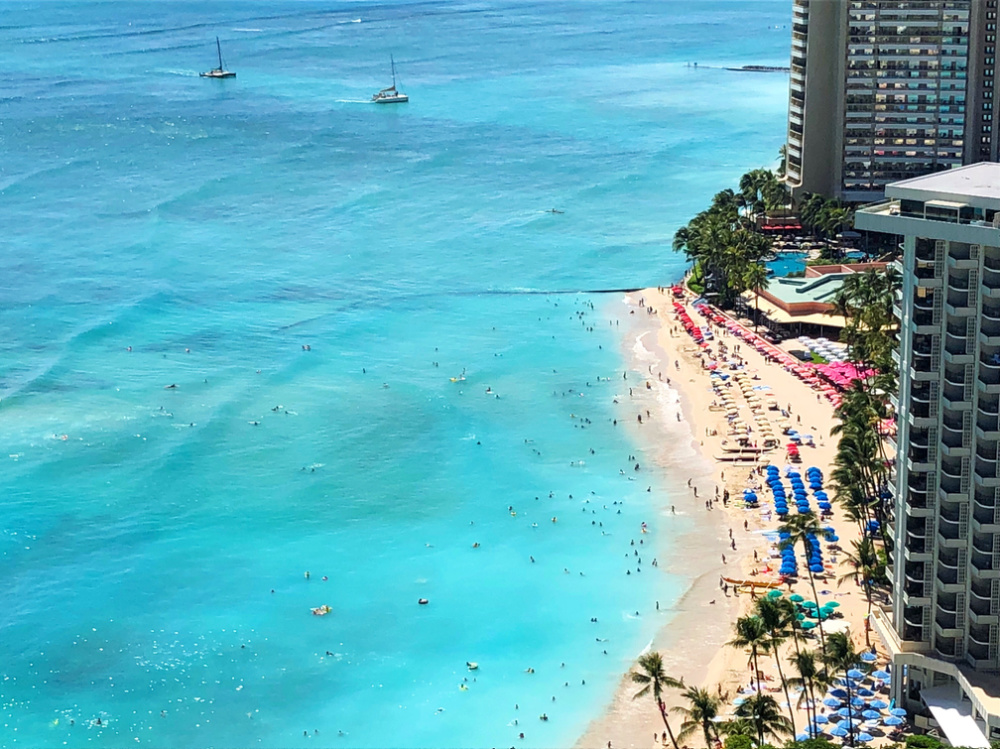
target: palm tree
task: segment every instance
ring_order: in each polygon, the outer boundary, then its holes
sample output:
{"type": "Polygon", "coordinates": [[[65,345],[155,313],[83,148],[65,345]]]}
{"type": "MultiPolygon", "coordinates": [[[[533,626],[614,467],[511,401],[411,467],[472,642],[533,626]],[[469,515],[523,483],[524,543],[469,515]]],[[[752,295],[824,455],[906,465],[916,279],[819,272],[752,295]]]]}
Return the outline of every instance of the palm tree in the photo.
{"type": "Polygon", "coordinates": [[[681,696],[689,702],[689,707],[680,706],[672,708],[673,712],[683,715],[685,719],[682,723],[677,738],[682,741],[698,730],[702,731],[706,746],[710,749],[712,745],[712,735],[718,740],[718,732],[714,720],[718,716],[720,705],[720,699],[704,688],[688,687],[681,696]]]}
{"type": "MultiPolygon", "coordinates": [[[[859,541],[852,541],[853,552],[846,552],[842,555],[852,570],[838,579],[838,587],[847,579],[858,581],[864,590],[867,602],[867,613],[870,619],[871,614],[873,589],[876,585],[888,583],[885,563],[874,543],[870,537],[865,536],[859,541]]],[[[870,628],[866,627],[865,632],[866,644],[870,646],[870,628]]]]}
{"type": "MultiPolygon", "coordinates": [[[[817,609],[819,608],[819,596],[816,589],[815,580],[809,560],[815,539],[824,533],[818,518],[814,513],[808,512],[788,516],[784,524],[779,527],[779,532],[785,532],[789,534],[788,538],[781,541],[781,548],[792,548],[801,543],[805,554],[806,567],[809,574],[809,579],[817,609]]],[[[818,627],[822,646],[825,651],[825,641],[822,627],[818,627]]]]}
{"type": "MultiPolygon", "coordinates": [[[[791,661],[799,676],[789,679],[789,684],[803,689],[799,702],[806,701],[807,719],[810,714],[810,706],[813,717],[816,715],[816,701],[815,688],[819,674],[817,666],[817,652],[803,650],[792,655],[791,661]]],[[[809,725],[810,733],[814,733],[813,728],[814,723],[810,720],[809,725]]]]}
{"type": "Polygon", "coordinates": [[[761,290],[767,288],[769,284],[768,271],[767,266],[761,263],[754,263],[746,266],[744,282],[747,287],[753,290],[755,294],[755,304],[754,327],[755,333],[757,329],[759,320],[759,299],[761,290]]]}
{"type": "Polygon", "coordinates": [[[757,684],[757,692],[761,692],[758,658],[760,652],[766,652],[770,636],[763,623],[758,617],[753,616],[739,617],[734,624],[734,637],[726,644],[732,647],[742,649],[750,648],[750,657],[747,664],[752,666],[757,684]]]}
{"type": "Polygon", "coordinates": [[[755,738],[757,734],[756,726],[753,721],[746,718],[741,718],[737,717],[719,724],[719,731],[726,736],[745,736],[749,738],[755,738]]]}
{"type": "Polygon", "coordinates": [[[787,640],[791,633],[791,621],[794,621],[794,614],[790,617],[787,609],[779,604],[774,598],[762,597],[756,601],[755,607],[757,616],[770,637],[768,648],[774,657],[779,677],[788,705],[790,722],[793,734],[795,733],[794,710],[790,697],[787,684],[782,670],[779,649],[781,644],[787,640]]]}
{"type": "Polygon", "coordinates": [[[668,720],[666,706],[663,700],[663,692],[665,688],[680,689],[685,688],[684,681],[675,679],[665,673],[662,657],[658,652],[653,651],[640,656],[638,660],[639,670],[629,672],[633,683],[645,685],[633,696],[633,700],[652,692],[662,718],[666,730],[675,749],[679,748],[668,720]]]}
{"type": "Polygon", "coordinates": [[[773,697],[766,694],[756,694],[747,698],[735,711],[736,716],[750,720],[755,725],[759,744],[763,745],[767,734],[779,739],[792,733],[789,719],[783,715],[773,697]]]}
{"type": "MultiPolygon", "coordinates": [[[[851,699],[851,679],[846,675],[850,670],[855,668],[859,662],[859,654],[855,649],[852,641],[847,635],[841,632],[831,633],[827,643],[827,647],[823,656],[823,660],[829,669],[834,672],[842,672],[845,678],[847,694],[847,703],[850,707],[851,699]]],[[[853,718],[848,721],[849,742],[852,746],[854,742],[855,725],[853,718]]]]}

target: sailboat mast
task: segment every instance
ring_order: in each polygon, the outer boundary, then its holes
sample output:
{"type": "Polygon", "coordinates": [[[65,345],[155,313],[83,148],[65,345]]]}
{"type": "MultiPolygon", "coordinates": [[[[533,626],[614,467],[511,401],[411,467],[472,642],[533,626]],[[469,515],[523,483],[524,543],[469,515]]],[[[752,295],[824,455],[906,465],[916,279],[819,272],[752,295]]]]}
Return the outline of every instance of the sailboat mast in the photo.
{"type": "Polygon", "coordinates": [[[217,46],[219,65],[219,70],[223,70],[223,66],[221,54],[221,45],[218,36],[217,39],[217,46]]]}
{"type": "Polygon", "coordinates": [[[394,59],[392,55],[390,55],[391,63],[392,77],[393,83],[393,87],[395,90],[396,84],[394,65],[394,59]]]}

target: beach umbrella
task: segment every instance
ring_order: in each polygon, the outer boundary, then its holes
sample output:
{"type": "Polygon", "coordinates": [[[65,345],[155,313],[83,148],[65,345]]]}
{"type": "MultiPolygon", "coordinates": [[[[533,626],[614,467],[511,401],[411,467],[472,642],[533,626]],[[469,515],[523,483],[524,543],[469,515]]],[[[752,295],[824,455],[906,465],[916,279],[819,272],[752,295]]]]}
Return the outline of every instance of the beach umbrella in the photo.
{"type": "Polygon", "coordinates": [[[789,599],[793,602],[798,603],[802,603],[800,602],[804,601],[804,597],[799,594],[795,593],[796,594],[791,595],[789,599]]]}
{"type": "Polygon", "coordinates": [[[903,724],[904,722],[903,718],[896,716],[890,716],[883,719],[883,723],[887,726],[898,726],[903,724]]]}
{"type": "Polygon", "coordinates": [[[830,729],[829,728],[828,734],[839,737],[844,737],[848,736],[849,732],[847,728],[841,725],[837,725],[830,729]]]}
{"type": "Polygon", "coordinates": [[[877,660],[877,656],[870,651],[866,651],[860,655],[860,659],[867,663],[872,663],[877,660]]]}
{"type": "Polygon", "coordinates": [[[810,571],[815,574],[822,573],[824,569],[822,564],[810,564],[810,571]]]}
{"type": "Polygon", "coordinates": [[[871,702],[870,701],[869,706],[874,709],[881,710],[888,708],[888,703],[882,700],[875,700],[871,702]]]}
{"type": "Polygon", "coordinates": [[[873,737],[867,733],[863,732],[858,734],[854,737],[856,741],[867,743],[873,740],[873,737]]]}
{"type": "Polygon", "coordinates": [[[825,724],[829,723],[829,718],[824,715],[817,715],[814,719],[814,724],[825,724]]]}
{"type": "Polygon", "coordinates": [[[840,603],[836,601],[825,602],[824,607],[829,608],[838,608],[840,605],[840,603]]]}
{"type": "Polygon", "coordinates": [[[851,699],[851,705],[857,708],[860,708],[866,706],[866,702],[862,699],[857,697],[851,699]]]}
{"type": "Polygon", "coordinates": [[[859,680],[865,678],[865,674],[857,669],[852,669],[847,672],[847,676],[852,679],[859,680]]]}
{"type": "Polygon", "coordinates": [[[867,688],[862,687],[856,689],[856,694],[860,696],[867,697],[871,697],[875,694],[872,690],[867,688]]]}
{"type": "Polygon", "coordinates": [[[834,697],[827,697],[823,699],[823,704],[828,707],[839,708],[843,704],[841,700],[834,697]]]}
{"type": "Polygon", "coordinates": [[[801,628],[806,629],[811,629],[816,627],[817,623],[813,621],[803,621],[801,624],[801,628]]]}
{"type": "Polygon", "coordinates": [[[892,716],[899,717],[905,717],[907,714],[907,710],[900,708],[893,708],[889,710],[889,711],[892,716]]]}
{"type": "Polygon", "coordinates": [[[795,741],[802,742],[808,740],[812,738],[809,733],[802,733],[795,736],[795,741]]]}
{"type": "Polygon", "coordinates": [[[806,600],[801,603],[802,607],[809,609],[813,609],[817,608],[816,602],[811,600],[806,600]]]}
{"type": "Polygon", "coordinates": [[[871,676],[876,679],[883,680],[887,680],[891,678],[891,675],[887,671],[881,670],[877,670],[872,672],[871,676]]]}
{"type": "Polygon", "coordinates": [[[839,689],[833,689],[828,693],[834,697],[842,699],[846,699],[847,695],[846,690],[837,688],[839,689]]]}
{"type": "Polygon", "coordinates": [[[875,710],[868,709],[861,712],[863,717],[869,720],[878,720],[881,716],[879,712],[875,710]]]}
{"type": "Polygon", "coordinates": [[[776,589],[772,589],[767,593],[767,597],[772,598],[777,598],[783,596],[783,591],[776,589]]]}

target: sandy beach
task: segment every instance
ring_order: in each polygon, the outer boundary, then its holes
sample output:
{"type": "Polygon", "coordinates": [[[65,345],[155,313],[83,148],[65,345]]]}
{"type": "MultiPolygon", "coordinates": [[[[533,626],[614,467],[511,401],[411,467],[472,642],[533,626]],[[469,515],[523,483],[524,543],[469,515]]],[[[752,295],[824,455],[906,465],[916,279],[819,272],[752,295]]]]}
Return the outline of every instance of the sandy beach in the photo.
{"type": "MultiPolygon", "coordinates": [[[[761,508],[745,510],[742,495],[745,488],[762,484],[761,476],[753,475],[754,463],[727,463],[716,460],[730,429],[724,411],[720,410],[698,347],[677,321],[670,290],[652,288],[626,296],[628,314],[648,319],[649,327],[640,326],[638,346],[629,342],[632,371],[647,371],[647,379],[633,387],[633,398],[620,405],[624,418],[658,458],[655,463],[678,484],[669,490],[677,513],[692,516],[694,529],[662,566],[663,571],[687,576],[694,581],[654,640],[651,647],[662,653],[667,673],[691,685],[703,686],[726,697],[721,715],[730,715],[738,689],[750,681],[747,653],[724,645],[730,639],[733,621],[752,607],[751,595],[723,593],[719,576],[777,582],[777,572],[767,573],[764,566],[776,551],[763,532],[776,531],[779,523],[771,508],[769,491],[760,492],[761,508]],[[717,500],[709,510],[705,502],[726,490],[731,494],[728,508],[717,500]],[[640,426],[635,415],[647,409],[653,417],[640,426]],[[690,488],[678,479],[690,479],[690,488]]],[[[815,465],[829,478],[836,445],[829,432],[835,421],[832,404],[795,376],[714,324],[713,352],[721,341],[741,359],[755,386],[768,387],[798,430],[814,435],[814,446],[802,446],[801,470],[815,465]]],[[[625,672],[613,700],[603,715],[594,719],[576,747],[660,747],[663,723],[652,698],[632,699],[638,688],[625,672]]],[[[864,622],[868,604],[860,588],[850,580],[838,586],[836,580],[850,570],[833,554],[829,555],[827,574],[816,581],[818,591],[837,601],[857,647],[865,646],[864,622]]],[[[833,526],[844,549],[860,537],[856,526],[835,509],[827,523],[833,526]]],[[[764,410],[765,418],[770,418],[782,443],[759,462],[783,466],[787,463],[781,431],[777,427],[778,411],[764,410]]],[[[779,704],[784,704],[772,656],[759,661],[779,704]]],[[[792,589],[809,599],[813,598],[808,579],[804,574],[792,589]]],[[[710,325],[685,299],[686,310],[699,325],[710,325]]],[[[677,690],[669,690],[665,699],[669,708],[682,703],[677,690]]],[[[698,748],[704,742],[698,733],[680,744],[698,748]]],[[[807,723],[804,709],[794,716],[798,731],[807,723]]],[[[682,718],[675,715],[671,724],[676,734],[682,718]]],[[[740,402],[741,414],[750,412],[747,402],[740,402]]]]}

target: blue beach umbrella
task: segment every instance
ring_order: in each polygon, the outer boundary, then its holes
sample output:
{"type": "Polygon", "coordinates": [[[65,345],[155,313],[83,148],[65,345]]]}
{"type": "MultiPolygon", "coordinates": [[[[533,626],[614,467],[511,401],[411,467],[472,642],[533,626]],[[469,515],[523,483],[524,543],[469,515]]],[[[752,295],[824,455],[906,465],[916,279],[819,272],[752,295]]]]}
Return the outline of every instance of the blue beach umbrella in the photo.
{"type": "Polygon", "coordinates": [[[837,688],[839,689],[834,689],[829,692],[830,695],[837,698],[844,699],[848,697],[846,690],[837,688]]]}
{"type": "Polygon", "coordinates": [[[834,697],[828,697],[823,700],[823,704],[828,707],[835,708],[839,708],[843,704],[841,700],[834,697]]]}
{"type": "Polygon", "coordinates": [[[877,661],[877,656],[870,651],[866,651],[860,655],[860,659],[867,663],[871,663],[877,661]]]}
{"type": "Polygon", "coordinates": [[[809,733],[800,733],[795,736],[795,741],[800,742],[808,740],[812,738],[809,733]]]}
{"type": "Polygon", "coordinates": [[[832,728],[828,731],[829,734],[838,737],[844,737],[848,736],[849,732],[847,728],[841,725],[837,725],[832,728]]]}
{"type": "Polygon", "coordinates": [[[819,724],[825,724],[829,723],[829,718],[824,715],[817,715],[814,719],[814,723],[819,724]]]}
{"type": "Polygon", "coordinates": [[[882,722],[887,726],[898,726],[903,724],[904,722],[903,718],[896,716],[891,716],[884,718],[882,722]]]}
{"type": "Polygon", "coordinates": [[[867,733],[863,732],[858,734],[854,737],[856,741],[867,743],[873,740],[873,737],[867,733]]]}
{"type": "Polygon", "coordinates": [[[856,708],[860,708],[866,706],[866,704],[864,700],[858,697],[851,698],[851,705],[856,708]]]}
{"type": "Polygon", "coordinates": [[[900,708],[893,708],[888,711],[892,716],[899,717],[905,717],[907,714],[907,710],[900,708]]]}
{"type": "Polygon", "coordinates": [[[862,716],[868,720],[876,720],[880,718],[881,714],[875,710],[869,709],[862,711],[862,716]]]}
{"type": "Polygon", "coordinates": [[[871,702],[870,701],[869,706],[874,709],[881,710],[888,708],[888,703],[882,700],[875,700],[871,702]]]}
{"type": "Polygon", "coordinates": [[[883,680],[887,680],[891,678],[891,676],[888,671],[882,670],[877,670],[872,672],[871,676],[876,679],[883,680]]]}
{"type": "Polygon", "coordinates": [[[852,679],[859,680],[865,678],[865,674],[859,670],[855,669],[852,669],[847,672],[847,676],[852,679]]]}
{"type": "Polygon", "coordinates": [[[830,543],[835,543],[839,542],[839,538],[836,534],[832,534],[827,537],[827,541],[830,543]]]}
{"type": "Polygon", "coordinates": [[[875,693],[870,689],[862,687],[856,690],[856,695],[864,697],[872,697],[875,693]]]}
{"type": "Polygon", "coordinates": [[[856,710],[845,707],[836,710],[837,715],[844,718],[855,717],[860,717],[860,713],[856,710]]]}

